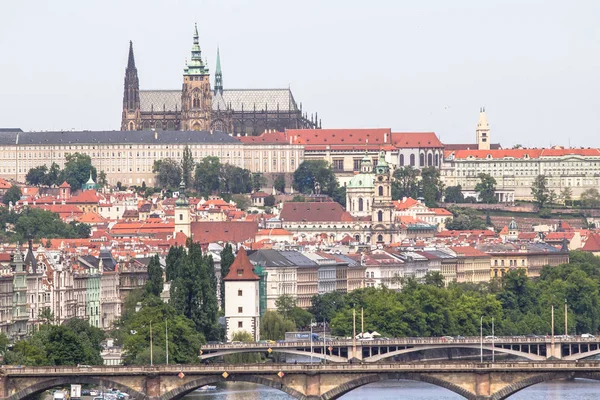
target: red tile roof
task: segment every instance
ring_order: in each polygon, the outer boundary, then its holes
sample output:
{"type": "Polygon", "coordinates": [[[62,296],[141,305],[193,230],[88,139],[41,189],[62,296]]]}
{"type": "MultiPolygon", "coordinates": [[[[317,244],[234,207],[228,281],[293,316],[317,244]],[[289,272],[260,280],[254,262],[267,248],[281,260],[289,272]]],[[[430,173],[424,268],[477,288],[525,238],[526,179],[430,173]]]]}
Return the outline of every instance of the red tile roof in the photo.
{"type": "Polygon", "coordinates": [[[488,158],[488,154],[493,159],[513,158],[514,159],[524,159],[527,157],[531,159],[535,159],[545,157],[560,157],[569,155],[590,156],[600,157],[600,149],[551,148],[547,149],[542,148],[538,149],[522,149],[508,149],[486,150],[473,149],[471,150],[446,150],[445,155],[446,157],[454,154],[455,159],[467,159],[468,157],[472,157],[476,159],[484,159],[488,158]]]}
{"type": "Polygon", "coordinates": [[[61,188],[71,188],[71,186],[65,181],[58,187],[61,188]]]}
{"type": "Polygon", "coordinates": [[[600,252],[600,233],[590,233],[582,249],[582,251],[596,252],[600,252]]]}
{"type": "Polygon", "coordinates": [[[366,143],[377,146],[391,143],[391,129],[387,128],[376,128],[374,129],[290,129],[285,131],[286,135],[292,139],[292,143],[297,144],[312,145],[310,144],[335,146],[342,145],[365,145],[366,143]]]}
{"type": "Polygon", "coordinates": [[[218,221],[198,221],[191,223],[191,232],[194,241],[200,243],[214,243],[218,242],[231,243],[242,243],[250,239],[254,239],[255,235],[258,230],[258,224],[254,221],[228,221],[224,222],[218,221]]]}
{"type": "Polygon", "coordinates": [[[455,247],[448,247],[460,256],[469,257],[488,257],[488,254],[481,251],[473,247],[469,246],[459,246],[455,247]]]}
{"type": "Polygon", "coordinates": [[[392,143],[398,148],[442,148],[443,146],[436,134],[433,132],[392,132],[392,143]]]}
{"type": "Polygon", "coordinates": [[[245,248],[241,247],[237,254],[235,259],[233,263],[231,264],[229,272],[227,276],[222,279],[225,281],[257,281],[261,279],[254,273],[254,268],[252,264],[248,258],[245,248]]]}
{"type": "Polygon", "coordinates": [[[256,143],[287,143],[288,141],[285,132],[264,132],[258,136],[243,136],[237,138],[243,143],[253,144],[256,143]]]}
{"type": "Polygon", "coordinates": [[[280,216],[280,220],[292,222],[351,222],[355,220],[339,203],[335,202],[284,202],[280,216]]]}

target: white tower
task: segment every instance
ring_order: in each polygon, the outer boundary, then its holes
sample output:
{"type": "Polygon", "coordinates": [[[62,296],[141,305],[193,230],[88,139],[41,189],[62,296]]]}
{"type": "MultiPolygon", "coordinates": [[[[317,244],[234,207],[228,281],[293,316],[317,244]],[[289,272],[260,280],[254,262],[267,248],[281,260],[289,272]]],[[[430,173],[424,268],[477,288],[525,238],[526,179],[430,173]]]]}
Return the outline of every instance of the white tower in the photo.
{"type": "Polygon", "coordinates": [[[478,149],[483,150],[490,150],[490,130],[486,114],[485,107],[480,109],[479,119],[477,124],[476,133],[476,138],[478,149]]]}
{"type": "Polygon", "coordinates": [[[191,238],[191,230],[190,213],[189,202],[185,195],[185,184],[182,179],[180,186],[180,193],[178,198],[175,203],[176,204],[175,211],[175,216],[174,234],[175,236],[179,231],[185,234],[187,238],[191,238]]]}
{"type": "Polygon", "coordinates": [[[250,333],[257,342],[260,338],[260,318],[259,285],[260,278],[254,273],[252,264],[248,258],[247,254],[244,248],[240,248],[227,276],[223,278],[225,295],[225,309],[226,331],[227,340],[231,341],[235,333],[244,331],[250,333]]]}

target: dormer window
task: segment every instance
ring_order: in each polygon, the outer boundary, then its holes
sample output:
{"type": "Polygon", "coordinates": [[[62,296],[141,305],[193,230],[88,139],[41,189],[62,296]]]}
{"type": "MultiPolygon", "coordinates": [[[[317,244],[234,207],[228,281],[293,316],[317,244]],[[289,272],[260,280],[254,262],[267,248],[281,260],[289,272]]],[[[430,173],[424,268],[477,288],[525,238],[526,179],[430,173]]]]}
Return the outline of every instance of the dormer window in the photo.
{"type": "Polygon", "coordinates": [[[242,276],[243,274],[243,269],[238,269],[237,272],[237,276],[242,276]]]}

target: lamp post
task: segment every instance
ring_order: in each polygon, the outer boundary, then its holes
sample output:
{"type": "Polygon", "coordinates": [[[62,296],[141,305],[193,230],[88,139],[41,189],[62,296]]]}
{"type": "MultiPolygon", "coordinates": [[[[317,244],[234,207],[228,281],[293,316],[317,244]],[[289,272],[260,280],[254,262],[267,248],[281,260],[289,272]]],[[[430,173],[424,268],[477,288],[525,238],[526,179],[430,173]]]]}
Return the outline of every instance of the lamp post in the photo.
{"type": "Polygon", "coordinates": [[[554,305],[552,305],[551,308],[551,349],[550,356],[553,357],[554,357],[554,353],[555,349],[554,350],[555,344],[554,325],[554,305]]]}
{"type": "Polygon", "coordinates": [[[565,336],[568,336],[568,316],[567,301],[565,297],[564,306],[564,316],[565,336]]]}
{"type": "Polygon", "coordinates": [[[483,316],[481,316],[480,321],[480,362],[483,363],[483,316]]]}
{"type": "Polygon", "coordinates": [[[310,327],[311,327],[310,332],[310,354],[311,352],[310,358],[310,362],[312,365],[313,361],[313,321],[311,318],[310,327]]]}
{"type": "Polygon", "coordinates": [[[326,351],[326,321],[324,318],[323,323],[323,347],[324,363],[326,364],[327,359],[326,356],[327,356],[326,351]]]}
{"type": "Polygon", "coordinates": [[[168,337],[168,321],[166,318],[165,322],[165,326],[166,342],[166,365],[170,364],[169,363],[169,356],[168,337]]]}
{"type": "Polygon", "coordinates": [[[492,315],[492,363],[496,362],[495,361],[495,344],[494,327],[494,318],[492,315]]]}
{"type": "Polygon", "coordinates": [[[153,347],[152,330],[152,321],[150,321],[150,366],[153,366],[153,347]]]}

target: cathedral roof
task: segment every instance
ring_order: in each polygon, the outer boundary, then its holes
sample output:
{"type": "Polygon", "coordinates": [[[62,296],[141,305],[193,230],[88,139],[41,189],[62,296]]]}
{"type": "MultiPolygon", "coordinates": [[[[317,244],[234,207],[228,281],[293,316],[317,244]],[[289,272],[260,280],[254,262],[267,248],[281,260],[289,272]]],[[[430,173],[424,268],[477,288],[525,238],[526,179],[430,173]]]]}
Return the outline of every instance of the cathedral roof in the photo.
{"type": "Polygon", "coordinates": [[[151,111],[160,112],[164,109],[167,111],[181,110],[181,98],[182,92],[179,90],[139,90],[140,106],[140,110],[143,112],[149,112],[151,111]]]}
{"type": "Polygon", "coordinates": [[[103,144],[173,144],[196,143],[206,143],[229,144],[239,143],[239,140],[224,132],[213,131],[212,133],[208,131],[97,131],[57,131],[55,132],[24,132],[17,134],[10,132],[0,132],[0,144],[36,145],[103,144]]]}

